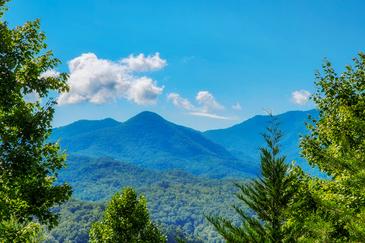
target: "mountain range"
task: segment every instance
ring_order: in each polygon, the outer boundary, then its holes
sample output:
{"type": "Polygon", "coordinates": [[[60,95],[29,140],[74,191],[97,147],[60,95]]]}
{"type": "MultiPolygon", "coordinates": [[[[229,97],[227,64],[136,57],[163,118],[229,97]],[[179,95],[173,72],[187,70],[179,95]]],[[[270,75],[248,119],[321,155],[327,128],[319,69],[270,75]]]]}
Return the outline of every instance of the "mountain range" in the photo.
{"type": "Polygon", "coordinates": [[[228,128],[202,132],[172,123],[152,112],[143,112],[124,122],[119,122],[109,118],[101,120],[80,120],[63,127],[54,128],[49,141],[59,141],[61,146],[68,154],[68,166],[59,172],[58,183],[68,182],[73,188],[73,200],[57,209],[60,214],[60,225],[51,231],[47,243],[60,242],[87,242],[90,225],[101,216],[107,200],[116,192],[127,186],[132,186],[139,193],[146,196],[152,219],[160,225],[171,242],[175,242],[175,236],[184,233],[183,237],[190,242],[223,242],[222,238],[216,233],[210,223],[205,219],[205,215],[221,215],[239,222],[231,206],[238,203],[233,195],[237,191],[233,183],[241,183],[259,174],[259,147],[265,146],[261,134],[273,118],[278,121],[283,132],[282,151],[288,158],[288,162],[294,158],[306,171],[314,171],[299,155],[299,137],[307,133],[305,126],[308,116],[317,117],[317,110],[288,112],[273,117],[265,116],[256,116],[243,122],[228,128]]]}
{"type": "Polygon", "coordinates": [[[305,170],[305,171],[317,174],[317,170],[309,166],[307,162],[300,156],[300,137],[308,133],[308,131],[305,124],[311,121],[307,117],[318,118],[318,111],[313,109],[308,111],[291,111],[271,117],[267,115],[258,115],[234,126],[224,129],[210,130],[203,133],[207,138],[216,143],[221,145],[238,158],[245,156],[251,156],[255,161],[259,161],[259,148],[266,145],[262,136],[271,120],[276,120],[283,135],[280,145],[282,154],[286,155],[288,163],[293,160],[305,170]]]}
{"type": "MultiPolygon", "coordinates": [[[[127,162],[146,168],[162,171],[171,170],[181,170],[195,175],[216,178],[225,178],[248,177],[256,176],[259,172],[259,147],[263,146],[264,142],[261,135],[270,121],[270,116],[256,116],[241,123],[225,129],[213,130],[202,132],[167,121],[156,113],[145,111],[124,122],[119,122],[109,118],[102,120],[81,120],[65,126],[54,129],[49,141],[59,141],[62,148],[67,150],[69,154],[86,156],[95,158],[102,157],[108,157],[127,162]]],[[[284,154],[288,155],[288,160],[296,160],[306,170],[313,170],[299,157],[299,136],[306,133],[305,123],[310,115],[314,117],[318,116],[318,112],[314,110],[308,111],[293,111],[274,116],[283,131],[282,150],[284,154]]]]}

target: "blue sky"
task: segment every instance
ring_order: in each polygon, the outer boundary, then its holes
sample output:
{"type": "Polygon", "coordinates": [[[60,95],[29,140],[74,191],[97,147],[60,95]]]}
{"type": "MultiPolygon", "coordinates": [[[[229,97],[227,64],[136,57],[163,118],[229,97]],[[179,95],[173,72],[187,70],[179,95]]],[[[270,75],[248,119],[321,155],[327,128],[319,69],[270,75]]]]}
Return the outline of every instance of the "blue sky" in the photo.
{"type": "Polygon", "coordinates": [[[307,94],[314,91],[314,74],[326,56],[340,70],[360,51],[365,51],[365,1],[326,0],[298,1],[214,1],[189,0],[181,1],[146,1],[96,0],[92,1],[50,0],[13,0],[5,17],[9,24],[14,26],[36,18],[41,18],[42,30],[47,34],[47,44],[63,62],[57,71],[70,72],[71,95],[65,96],[56,110],[54,125],[59,126],[80,119],[98,119],[109,117],[122,121],[144,110],[151,110],[176,123],[203,130],[230,126],[254,115],[264,113],[264,109],[271,109],[275,114],[291,110],[304,110],[313,108],[313,104],[306,102],[307,94]]]}

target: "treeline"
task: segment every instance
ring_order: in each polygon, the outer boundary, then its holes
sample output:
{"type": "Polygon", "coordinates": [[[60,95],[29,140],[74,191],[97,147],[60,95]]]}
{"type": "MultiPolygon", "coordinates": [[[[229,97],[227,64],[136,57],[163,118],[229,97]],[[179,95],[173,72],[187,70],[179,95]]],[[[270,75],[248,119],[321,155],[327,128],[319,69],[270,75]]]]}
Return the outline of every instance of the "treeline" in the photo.
{"type": "MultiPolygon", "coordinates": [[[[303,157],[313,166],[317,166],[326,176],[323,178],[313,177],[305,173],[294,164],[289,164],[284,155],[280,153],[280,145],[281,133],[277,127],[276,121],[268,125],[268,130],[264,137],[268,146],[261,148],[261,177],[246,183],[238,183],[236,196],[240,202],[233,207],[240,219],[239,223],[225,216],[206,215],[219,234],[228,242],[365,242],[365,55],[360,53],[352,66],[347,66],[341,74],[337,74],[330,63],[325,61],[321,72],[316,73],[316,81],[317,91],[312,97],[320,113],[319,118],[308,123],[309,134],[303,137],[300,144],[303,157]]],[[[0,211],[0,242],[39,242],[45,240],[44,228],[52,229],[58,222],[58,213],[53,207],[67,201],[71,196],[71,187],[66,183],[55,183],[60,169],[64,167],[66,156],[60,149],[57,143],[46,142],[50,134],[55,102],[48,93],[68,91],[67,74],[44,76],[45,72],[56,67],[60,63],[46,47],[44,34],[39,30],[39,21],[28,22],[22,26],[11,29],[5,21],[1,20],[0,25],[0,211]],[[30,95],[36,96],[37,100],[29,100],[30,95]]],[[[147,209],[147,201],[144,196],[139,195],[131,188],[127,188],[115,194],[108,204],[103,213],[87,219],[94,221],[88,234],[90,242],[165,242],[168,238],[151,218],[147,209]]],[[[0,0],[0,19],[5,11],[5,0],[0,0]]]]}
{"type": "Polygon", "coordinates": [[[313,177],[303,172],[300,167],[285,162],[285,156],[280,154],[280,139],[282,135],[275,123],[268,127],[268,133],[264,135],[267,144],[267,148],[261,148],[261,177],[243,185],[237,185],[240,190],[237,196],[250,210],[244,210],[239,206],[235,206],[235,210],[242,220],[241,224],[235,225],[229,219],[220,217],[209,217],[209,221],[213,224],[219,233],[229,242],[365,242],[365,54],[360,53],[354,60],[354,65],[346,67],[344,73],[337,75],[330,62],[324,61],[322,73],[318,72],[316,76],[316,83],[317,89],[312,98],[320,112],[319,119],[314,119],[308,124],[309,134],[303,137],[300,144],[303,157],[313,166],[317,166],[327,177],[323,178],[313,177]]]}
{"type": "Polygon", "coordinates": [[[58,226],[51,230],[50,238],[54,238],[53,242],[67,240],[74,242],[87,242],[88,230],[95,217],[101,214],[111,196],[122,188],[133,187],[139,195],[144,195],[147,199],[147,205],[152,219],[170,240],[174,239],[176,234],[190,241],[219,242],[223,240],[210,223],[205,219],[205,215],[210,215],[214,213],[233,219],[239,223],[239,218],[235,216],[234,211],[230,206],[238,201],[232,195],[238,190],[232,186],[235,181],[210,179],[193,176],[187,173],[177,171],[165,172],[160,172],[143,169],[131,164],[108,158],[102,158],[94,159],[86,157],[73,156],[68,159],[68,167],[59,176],[60,182],[68,181],[73,189],[73,198],[78,200],[71,200],[57,208],[57,212],[60,216],[58,226]],[[91,200],[95,203],[85,202],[91,200]]]}

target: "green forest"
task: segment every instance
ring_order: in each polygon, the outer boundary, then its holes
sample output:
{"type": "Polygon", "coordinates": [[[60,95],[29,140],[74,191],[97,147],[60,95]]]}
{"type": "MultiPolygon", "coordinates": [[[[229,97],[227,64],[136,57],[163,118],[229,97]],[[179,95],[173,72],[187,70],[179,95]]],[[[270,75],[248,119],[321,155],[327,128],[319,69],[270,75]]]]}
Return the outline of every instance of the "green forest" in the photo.
{"type": "Polygon", "coordinates": [[[192,242],[211,241],[222,239],[205,218],[205,215],[223,215],[233,219],[238,223],[238,218],[231,207],[237,200],[232,195],[237,191],[233,184],[238,181],[212,179],[196,177],[180,171],[173,171],[166,173],[152,171],[108,158],[92,159],[85,157],[76,156],[69,158],[67,170],[59,178],[60,182],[69,182],[73,189],[73,200],[69,201],[56,210],[60,215],[60,222],[58,226],[51,230],[49,238],[57,241],[87,242],[89,226],[101,216],[107,202],[115,192],[127,187],[133,187],[137,192],[146,197],[149,211],[153,220],[172,242],[179,236],[192,242]]]}
{"type": "MultiPolygon", "coordinates": [[[[302,158],[322,173],[315,175],[309,174],[294,161],[289,161],[286,154],[282,152],[281,143],[285,135],[280,128],[280,122],[269,112],[270,122],[265,125],[265,133],[261,134],[265,144],[256,151],[260,160],[259,171],[256,177],[227,178],[223,179],[195,175],[179,170],[159,170],[140,166],[109,157],[90,157],[79,154],[68,154],[57,141],[50,141],[56,102],[53,94],[68,92],[67,73],[46,77],[41,74],[56,67],[61,63],[47,47],[45,34],[40,30],[40,20],[28,21],[24,25],[12,28],[4,18],[7,0],[0,0],[0,193],[0,242],[237,242],[365,242],[365,54],[360,52],[355,56],[351,65],[345,66],[344,71],[338,73],[329,60],[325,60],[320,70],[315,75],[316,92],[310,96],[319,113],[319,117],[309,117],[306,134],[301,137],[299,148],[302,158]],[[41,99],[30,103],[26,97],[35,92],[41,99]]],[[[194,133],[189,134],[192,138],[199,137],[203,144],[207,142],[194,133]]],[[[216,165],[222,166],[223,162],[217,159],[216,165]]],[[[215,151],[221,149],[208,143],[215,151]]],[[[138,148],[134,148],[133,154],[138,154],[138,148]]],[[[211,149],[207,154],[214,157],[211,149]]]]}

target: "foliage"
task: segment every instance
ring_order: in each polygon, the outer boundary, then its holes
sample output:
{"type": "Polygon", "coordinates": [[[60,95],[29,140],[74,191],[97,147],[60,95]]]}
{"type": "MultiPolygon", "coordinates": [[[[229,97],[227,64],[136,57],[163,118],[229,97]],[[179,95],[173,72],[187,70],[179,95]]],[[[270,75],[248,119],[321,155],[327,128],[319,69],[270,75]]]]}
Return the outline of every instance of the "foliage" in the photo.
{"type": "Polygon", "coordinates": [[[317,91],[313,98],[319,109],[320,115],[318,120],[314,119],[308,126],[311,133],[304,137],[301,144],[303,155],[311,165],[317,166],[330,177],[326,179],[312,178],[298,170],[297,174],[300,181],[297,185],[304,194],[298,196],[292,216],[289,226],[297,229],[294,239],[304,239],[309,237],[316,241],[339,242],[350,241],[361,242],[365,241],[365,228],[364,224],[365,208],[365,55],[361,53],[354,60],[354,67],[347,66],[345,71],[340,75],[336,74],[330,62],[326,61],[323,66],[323,73],[317,73],[317,91]],[[305,208],[298,213],[295,209],[305,208]]]}
{"type": "MultiPolygon", "coordinates": [[[[0,163],[0,221],[5,230],[10,223],[15,226],[34,227],[34,223],[27,223],[35,218],[40,222],[52,226],[56,223],[57,216],[48,209],[55,204],[63,202],[70,197],[71,191],[68,185],[54,185],[58,170],[64,166],[65,155],[59,152],[59,145],[52,143],[47,143],[46,141],[51,131],[51,122],[53,115],[55,102],[48,98],[49,91],[62,92],[67,90],[66,80],[67,74],[61,74],[57,76],[47,77],[43,75],[46,71],[55,68],[60,61],[52,56],[52,52],[46,49],[45,36],[40,30],[39,20],[28,22],[11,30],[4,20],[0,18],[0,163]],[[32,102],[28,99],[30,95],[38,97],[36,101],[32,102]]],[[[0,1],[0,17],[2,17],[5,10],[5,1],[0,1]]]]}
{"type": "Polygon", "coordinates": [[[249,211],[245,210],[238,206],[233,207],[242,220],[241,225],[236,225],[229,220],[222,217],[208,217],[208,219],[215,227],[218,232],[229,242],[283,242],[285,235],[283,226],[286,220],[286,211],[289,207],[290,201],[293,195],[293,191],[291,187],[293,179],[289,174],[289,166],[285,161],[287,157],[280,155],[279,144],[282,135],[276,122],[272,120],[272,124],[267,129],[267,133],[263,135],[268,147],[261,147],[261,177],[245,184],[237,184],[239,191],[236,195],[239,200],[249,207],[249,211]]]}
{"type": "Polygon", "coordinates": [[[59,224],[48,233],[45,242],[50,243],[65,242],[84,243],[88,242],[90,228],[92,223],[101,219],[102,218],[102,214],[105,208],[104,204],[102,203],[79,201],[72,199],[58,207],[52,210],[59,215],[59,224]]]}
{"type": "Polygon", "coordinates": [[[33,222],[20,223],[15,217],[10,217],[10,219],[8,220],[2,220],[0,223],[0,242],[13,242],[15,243],[20,242],[18,243],[25,242],[34,243],[39,242],[43,240],[43,231],[40,225],[40,224],[33,222]]]}
{"type": "Polygon", "coordinates": [[[183,238],[190,242],[222,242],[222,238],[215,232],[213,228],[206,220],[203,215],[217,213],[238,222],[238,218],[229,206],[235,203],[236,199],[229,196],[236,192],[236,188],[232,186],[235,181],[227,180],[217,180],[194,176],[180,171],[160,172],[141,168],[131,164],[108,158],[95,159],[86,157],[69,156],[67,168],[62,170],[59,177],[61,183],[66,180],[73,186],[75,200],[97,201],[97,203],[72,201],[60,207],[56,212],[60,214],[60,225],[50,232],[50,238],[63,242],[86,242],[87,236],[86,232],[91,223],[98,219],[105,200],[109,200],[112,195],[121,188],[131,186],[139,193],[145,195],[148,200],[148,207],[152,220],[157,223],[168,237],[169,242],[174,242],[176,236],[183,238]]]}
{"type": "Polygon", "coordinates": [[[166,238],[159,231],[155,225],[151,222],[147,208],[147,204],[146,199],[142,196],[138,197],[135,191],[131,188],[126,188],[120,193],[116,193],[108,204],[103,216],[102,220],[93,224],[90,231],[90,242],[147,242],[156,243],[165,242],[166,238]]]}

